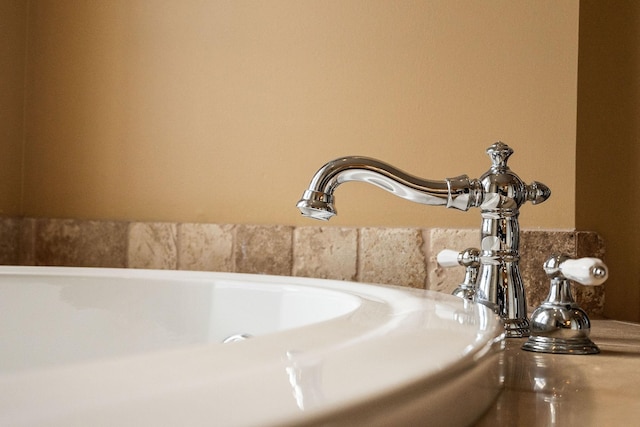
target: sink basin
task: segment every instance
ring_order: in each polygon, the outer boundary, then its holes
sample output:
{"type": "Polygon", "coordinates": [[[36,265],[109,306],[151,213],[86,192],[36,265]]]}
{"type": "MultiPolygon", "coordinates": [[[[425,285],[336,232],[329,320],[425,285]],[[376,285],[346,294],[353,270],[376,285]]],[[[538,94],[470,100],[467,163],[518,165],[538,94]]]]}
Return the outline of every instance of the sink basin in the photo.
{"type": "Polygon", "coordinates": [[[499,358],[504,331],[498,318],[486,308],[455,297],[434,292],[339,281],[290,277],[203,272],[45,267],[0,267],[0,425],[25,426],[83,426],[94,425],[141,426],[186,425],[190,426],[375,425],[431,424],[468,425],[480,416],[500,392],[499,358]]]}

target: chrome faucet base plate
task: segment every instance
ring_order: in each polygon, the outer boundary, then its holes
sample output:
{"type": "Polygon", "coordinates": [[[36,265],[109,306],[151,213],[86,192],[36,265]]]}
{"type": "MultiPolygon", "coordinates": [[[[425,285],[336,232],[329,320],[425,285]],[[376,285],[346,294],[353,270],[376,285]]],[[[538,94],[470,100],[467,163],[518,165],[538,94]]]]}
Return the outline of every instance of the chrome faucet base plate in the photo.
{"type": "Polygon", "coordinates": [[[510,338],[525,338],[530,336],[530,324],[527,318],[522,319],[504,319],[505,337],[510,338]]]}
{"type": "Polygon", "coordinates": [[[523,350],[537,352],[559,354],[572,354],[581,355],[596,354],[600,352],[598,346],[590,339],[585,337],[572,339],[542,336],[531,336],[522,347],[523,350]]]}

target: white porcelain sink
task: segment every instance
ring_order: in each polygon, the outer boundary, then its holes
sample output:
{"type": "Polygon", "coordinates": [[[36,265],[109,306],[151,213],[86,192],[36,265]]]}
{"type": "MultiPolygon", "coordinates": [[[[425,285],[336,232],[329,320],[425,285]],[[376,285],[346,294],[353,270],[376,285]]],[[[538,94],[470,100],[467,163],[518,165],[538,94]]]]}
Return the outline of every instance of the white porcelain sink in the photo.
{"type": "Polygon", "coordinates": [[[329,280],[203,272],[36,267],[0,267],[0,425],[23,426],[166,426],[401,425],[427,422],[431,425],[469,425],[491,404],[500,389],[499,354],[503,331],[500,322],[488,309],[445,294],[329,280]],[[252,337],[243,341],[223,343],[226,338],[241,335],[252,337]]]}

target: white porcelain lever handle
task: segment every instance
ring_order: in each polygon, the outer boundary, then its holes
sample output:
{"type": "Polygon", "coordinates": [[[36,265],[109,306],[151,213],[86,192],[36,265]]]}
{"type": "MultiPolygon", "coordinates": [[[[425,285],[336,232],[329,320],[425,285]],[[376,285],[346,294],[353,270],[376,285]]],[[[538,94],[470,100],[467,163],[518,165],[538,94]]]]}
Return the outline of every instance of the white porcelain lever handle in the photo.
{"type": "Polygon", "coordinates": [[[437,261],[439,265],[445,268],[461,266],[468,268],[477,269],[480,263],[479,259],[480,251],[475,248],[468,248],[460,252],[449,249],[444,249],[437,254],[437,261]]]}
{"type": "Polygon", "coordinates": [[[599,258],[587,258],[573,259],[568,259],[562,262],[559,267],[562,274],[568,279],[589,286],[596,286],[600,285],[606,281],[608,276],[608,271],[606,266],[599,258]]]}
{"type": "Polygon", "coordinates": [[[440,266],[445,268],[461,266],[458,260],[459,252],[454,250],[448,249],[444,249],[437,254],[437,261],[440,266]]]}

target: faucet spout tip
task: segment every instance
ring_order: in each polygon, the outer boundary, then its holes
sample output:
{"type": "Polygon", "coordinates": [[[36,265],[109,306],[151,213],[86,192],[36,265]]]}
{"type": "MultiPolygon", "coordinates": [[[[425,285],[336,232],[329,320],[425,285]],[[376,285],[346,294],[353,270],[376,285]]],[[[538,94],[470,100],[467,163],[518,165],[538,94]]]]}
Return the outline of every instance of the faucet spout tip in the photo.
{"type": "Polygon", "coordinates": [[[309,217],[315,219],[327,221],[337,214],[333,204],[333,196],[327,193],[310,190],[304,192],[303,196],[296,206],[303,216],[309,217]]]}

